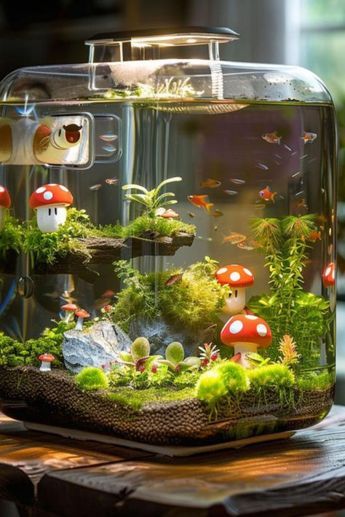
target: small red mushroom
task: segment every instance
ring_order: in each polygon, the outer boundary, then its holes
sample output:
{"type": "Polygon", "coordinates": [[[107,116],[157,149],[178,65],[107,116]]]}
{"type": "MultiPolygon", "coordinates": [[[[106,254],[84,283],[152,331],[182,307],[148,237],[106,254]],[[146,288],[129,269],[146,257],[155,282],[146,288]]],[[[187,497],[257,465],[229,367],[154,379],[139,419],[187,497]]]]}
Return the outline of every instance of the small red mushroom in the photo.
{"type": "Polygon", "coordinates": [[[322,274],[322,279],[324,287],[330,287],[335,285],[335,281],[336,267],[334,262],[330,262],[324,269],[323,273],[322,274]]]}
{"type": "Polygon", "coordinates": [[[70,206],[73,202],[73,197],[69,190],[64,185],[54,184],[47,184],[38,188],[31,194],[29,202],[31,208],[37,210],[37,223],[40,230],[47,233],[57,231],[59,227],[65,223],[67,216],[67,212],[66,207],[70,206]]]}
{"type": "Polygon", "coordinates": [[[4,186],[0,185],[0,229],[2,229],[3,228],[6,212],[10,207],[11,205],[11,199],[10,195],[8,191],[4,186]]]}
{"type": "Polygon", "coordinates": [[[245,367],[250,367],[247,357],[247,353],[256,353],[258,348],[268,348],[272,341],[272,334],[270,328],[265,320],[255,315],[237,314],[229,319],[222,329],[220,337],[223,344],[234,347],[234,356],[241,353],[241,357],[238,362],[245,367]]]}
{"type": "Polygon", "coordinates": [[[245,291],[247,287],[251,286],[254,282],[254,278],[253,274],[249,269],[237,264],[232,264],[219,268],[215,275],[218,282],[222,285],[228,285],[230,288],[230,293],[225,302],[224,312],[234,315],[239,313],[245,309],[246,298],[245,291]]]}
{"type": "Polygon", "coordinates": [[[51,371],[51,364],[55,359],[54,355],[53,355],[49,353],[42,353],[38,358],[41,362],[40,371],[45,372],[51,371]]]}
{"type": "Polygon", "coordinates": [[[80,332],[83,328],[83,320],[90,317],[90,315],[86,310],[82,309],[78,309],[75,313],[76,317],[78,318],[75,330],[80,330],[80,332]]]}
{"type": "Polygon", "coordinates": [[[61,309],[65,311],[64,321],[68,323],[70,321],[72,314],[76,313],[75,312],[78,308],[78,306],[72,303],[68,303],[62,306],[61,305],[61,309]]]}

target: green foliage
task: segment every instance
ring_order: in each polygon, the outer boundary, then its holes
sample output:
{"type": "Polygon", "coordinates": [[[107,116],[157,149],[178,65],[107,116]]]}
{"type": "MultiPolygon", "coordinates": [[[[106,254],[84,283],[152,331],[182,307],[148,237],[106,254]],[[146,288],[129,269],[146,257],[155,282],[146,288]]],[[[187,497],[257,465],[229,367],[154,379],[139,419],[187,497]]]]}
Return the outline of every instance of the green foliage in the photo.
{"type": "Polygon", "coordinates": [[[125,198],[130,201],[137,203],[143,206],[147,215],[151,217],[155,217],[157,209],[163,207],[176,204],[177,200],[171,198],[175,198],[175,194],[172,192],[161,193],[162,188],[171,183],[183,181],[181,177],[172,177],[174,178],[169,178],[161,182],[156,188],[149,190],[142,186],[135,184],[128,184],[121,187],[125,191],[129,190],[132,192],[125,194],[125,198]]]}
{"type": "Polygon", "coordinates": [[[54,328],[44,330],[40,337],[22,342],[16,340],[0,332],[0,366],[10,367],[21,366],[39,366],[40,362],[37,357],[46,352],[52,353],[56,359],[52,362],[52,367],[63,367],[63,362],[62,349],[63,333],[68,329],[73,327],[73,324],[67,324],[61,320],[54,328]]]}
{"type": "Polygon", "coordinates": [[[75,377],[75,381],[79,388],[83,390],[91,391],[100,390],[104,390],[108,388],[109,384],[107,376],[104,371],[99,368],[93,367],[84,367],[75,377]]]}
{"type": "Polygon", "coordinates": [[[12,217],[6,216],[4,223],[4,227],[0,231],[0,257],[4,259],[8,252],[12,250],[19,254],[22,246],[23,236],[23,228],[19,221],[12,217]]]}
{"type": "Polygon", "coordinates": [[[173,219],[166,219],[162,217],[153,217],[144,214],[136,218],[127,225],[125,226],[104,227],[103,230],[106,234],[108,231],[110,236],[125,238],[134,237],[144,237],[148,234],[148,239],[152,234],[153,238],[159,236],[166,236],[170,237],[175,235],[180,232],[195,235],[196,229],[194,225],[185,223],[179,220],[173,219]]]}
{"type": "Polygon", "coordinates": [[[249,383],[246,371],[241,365],[230,361],[226,361],[205,372],[201,375],[196,387],[196,393],[198,398],[203,401],[208,403],[210,406],[214,406],[220,399],[228,395],[231,395],[243,393],[249,389],[249,383]]]}
{"type": "Polygon", "coordinates": [[[310,246],[310,233],[317,230],[314,215],[298,216],[290,216],[280,219],[273,218],[261,219],[255,219],[252,223],[253,235],[265,255],[265,264],[269,272],[271,293],[251,298],[249,302],[249,308],[267,321],[272,330],[273,342],[267,352],[273,360],[278,360],[280,343],[284,335],[288,335],[295,341],[297,351],[300,355],[300,367],[316,366],[320,358],[320,342],[328,333],[333,316],[330,311],[329,302],[322,297],[303,291],[303,271],[307,261],[307,253],[310,246]]]}
{"type": "Polygon", "coordinates": [[[169,323],[178,327],[183,327],[188,331],[199,332],[211,325],[219,322],[219,314],[223,306],[227,290],[215,280],[214,275],[217,264],[206,257],[204,261],[192,265],[185,270],[173,269],[163,272],[143,274],[133,268],[125,261],[119,261],[115,263],[115,270],[118,276],[124,281],[125,287],[118,295],[118,299],[113,311],[113,319],[127,332],[131,322],[135,318],[141,318],[151,321],[155,319],[162,318],[169,323]],[[171,285],[166,285],[169,278],[178,273],[182,273],[182,278],[171,285]]]}
{"type": "Polygon", "coordinates": [[[195,398],[195,387],[186,387],[178,389],[179,388],[172,389],[170,386],[166,388],[154,386],[143,390],[134,390],[130,387],[117,387],[115,391],[107,393],[106,397],[116,403],[125,407],[129,407],[134,410],[139,410],[143,407],[151,404],[175,402],[189,400],[195,398]]]}
{"type": "Polygon", "coordinates": [[[144,337],[137,337],[131,346],[131,354],[134,361],[135,362],[136,362],[141,359],[145,358],[150,355],[150,344],[148,340],[144,337]]]}
{"type": "Polygon", "coordinates": [[[250,382],[251,389],[257,390],[264,387],[282,388],[289,388],[295,385],[295,377],[292,371],[286,366],[282,364],[269,364],[261,367],[252,369],[247,371],[250,382]]]}
{"type": "Polygon", "coordinates": [[[335,371],[307,371],[302,373],[297,379],[297,384],[298,388],[302,391],[307,391],[324,390],[333,386],[335,382],[335,371]]]}
{"type": "Polygon", "coordinates": [[[167,347],[165,353],[165,359],[159,359],[159,363],[168,366],[169,369],[176,374],[179,374],[180,372],[192,369],[198,369],[201,364],[201,359],[198,357],[194,357],[192,356],[185,358],[185,354],[184,349],[182,344],[178,342],[171,342],[167,347]]]}
{"type": "Polygon", "coordinates": [[[57,257],[64,257],[70,252],[80,254],[80,258],[81,262],[86,261],[90,256],[86,248],[78,239],[98,235],[97,231],[91,224],[88,216],[84,210],[77,211],[74,207],[67,210],[67,219],[64,225],[60,226],[56,232],[48,233],[42,233],[38,227],[35,218],[30,222],[28,227],[25,232],[25,237],[23,245],[24,251],[30,254],[32,264],[37,262],[42,263],[52,264],[56,261],[57,257]]]}
{"type": "Polygon", "coordinates": [[[175,364],[177,364],[183,361],[184,359],[184,349],[182,344],[178,342],[171,342],[167,347],[165,352],[166,360],[171,362],[175,364]]]}

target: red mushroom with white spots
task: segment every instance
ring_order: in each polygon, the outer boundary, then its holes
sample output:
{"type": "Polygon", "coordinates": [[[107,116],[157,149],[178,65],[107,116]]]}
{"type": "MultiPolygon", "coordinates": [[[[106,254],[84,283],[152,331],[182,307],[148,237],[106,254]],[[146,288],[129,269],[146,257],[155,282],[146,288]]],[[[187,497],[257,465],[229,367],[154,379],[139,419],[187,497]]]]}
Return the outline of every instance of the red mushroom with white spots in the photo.
{"type": "Polygon", "coordinates": [[[75,316],[78,318],[77,323],[75,327],[75,330],[77,330],[81,331],[83,328],[83,320],[90,317],[90,315],[86,310],[82,309],[78,309],[75,313],[75,316]]]}
{"type": "Polygon", "coordinates": [[[220,337],[223,344],[234,347],[234,355],[240,354],[240,358],[238,362],[247,368],[251,366],[246,355],[250,353],[256,353],[259,348],[263,349],[268,348],[272,341],[272,335],[271,330],[266,321],[258,316],[245,314],[237,314],[229,319],[222,329],[220,337]]]}
{"type": "Polygon", "coordinates": [[[249,269],[237,264],[231,264],[218,269],[215,276],[218,282],[222,285],[228,285],[230,288],[229,296],[226,300],[224,310],[227,314],[234,315],[239,313],[245,309],[246,299],[246,288],[254,284],[254,278],[253,274],[249,269]]]}
{"type": "Polygon", "coordinates": [[[51,371],[51,364],[55,359],[54,355],[53,355],[49,353],[42,353],[38,358],[41,362],[40,371],[45,372],[51,371]]]}
{"type": "Polygon", "coordinates": [[[322,274],[322,279],[324,287],[330,287],[335,285],[335,277],[336,269],[335,264],[334,262],[330,262],[325,268],[322,274]]]}
{"type": "Polygon", "coordinates": [[[7,211],[10,208],[11,204],[11,200],[10,195],[8,191],[5,187],[0,185],[0,229],[2,229],[4,225],[4,222],[7,211]]]}
{"type": "Polygon", "coordinates": [[[37,223],[40,230],[45,233],[56,232],[60,226],[65,223],[67,216],[67,211],[66,207],[70,206],[73,202],[73,197],[71,193],[64,185],[54,184],[47,184],[38,188],[31,194],[29,202],[32,209],[36,209],[37,213],[37,223]]]}

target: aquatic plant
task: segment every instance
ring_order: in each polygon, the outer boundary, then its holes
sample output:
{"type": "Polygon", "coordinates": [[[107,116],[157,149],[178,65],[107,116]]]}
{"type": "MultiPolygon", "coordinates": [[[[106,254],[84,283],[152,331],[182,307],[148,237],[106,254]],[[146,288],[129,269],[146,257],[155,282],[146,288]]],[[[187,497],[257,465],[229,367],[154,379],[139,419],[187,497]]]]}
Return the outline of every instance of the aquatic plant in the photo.
{"type": "Polygon", "coordinates": [[[8,252],[11,251],[18,253],[21,251],[22,247],[24,229],[18,220],[10,216],[6,216],[3,228],[0,231],[0,257],[5,258],[8,252]]]}
{"type": "Polygon", "coordinates": [[[201,359],[197,357],[192,356],[185,358],[185,354],[184,349],[182,344],[178,342],[171,342],[167,347],[165,353],[165,359],[159,359],[159,363],[167,366],[171,371],[175,373],[179,373],[186,370],[193,369],[198,369],[201,363],[201,359]]]}
{"type": "Polygon", "coordinates": [[[152,218],[156,216],[156,211],[160,208],[178,203],[176,199],[171,199],[175,197],[175,193],[171,192],[161,193],[162,188],[171,183],[182,181],[182,177],[172,177],[161,182],[156,188],[149,190],[140,185],[132,184],[123,185],[122,188],[125,191],[130,190],[130,193],[125,194],[125,198],[130,201],[137,203],[143,206],[147,215],[152,218]],[[139,191],[134,193],[133,191],[139,191]]]}
{"type": "Polygon", "coordinates": [[[281,357],[280,362],[285,365],[289,367],[293,367],[299,362],[300,354],[299,355],[296,348],[296,344],[291,336],[287,335],[284,335],[281,340],[279,346],[279,352],[281,353],[281,357]]]}
{"type": "Polygon", "coordinates": [[[152,361],[156,357],[150,357],[150,344],[148,340],[144,337],[137,337],[132,344],[129,352],[120,352],[120,363],[129,367],[133,367],[135,371],[143,372],[149,359],[152,361]]]}
{"type": "Polygon", "coordinates": [[[297,387],[302,391],[310,391],[325,390],[331,388],[335,383],[335,370],[325,370],[323,371],[306,371],[296,379],[297,387]]]}
{"type": "Polygon", "coordinates": [[[216,345],[214,345],[211,343],[204,343],[203,345],[198,347],[200,353],[201,365],[204,368],[213,364],[220,359],[220,352],[216,345]]]}
{"type": "Polygon", "coordinates": [[[293,373],[286,365],[282,364],[268,364],[255,369],[248,370],[248,376],[250,381],[251,389],[259,389],[265,387],[282,388],[280,387],[288,388],[294,386],[295,382],[295,377],[293,373]]]}
{"type": "Polygon", "coordinates": [[[58,231],[50,233],[42,233],[38,227],[35,218],[30,222],[24,233],[23,251],[30,255],[32,264],[38,262],[43,263],[52,264],[56,261],[57,257],[63,257],[72,252],[80,255],[81,263],[91,257],[86,247],[78,239],[88,237],[95,234],[96,230],[91,224],[88,216],[84,210],[78,210],[74,208],[70,208],[67,213],[67,219],[64,225],[60,226],[58,231]]]}
{"type": "Polygon", "coordinates": [[[75,377],[75,381],[80,389],[89,391],[104,390],[108,388],[109,384],[107,376],[104,371],[99,368],[89,366],[82,369],[75,377]]]}
{"type": "Polygon", "coordinates": [[[200,333],[204,329],[219,322],[219,315],[223,306],[227,290],[215,280],[214,274],[219,264],[207,257],[202,261],[194,264],[184,270],[180,269],[173,269],[161,272],[142,274],[137,270],[133,269],[127,261],[118,261],[114,263],[116,273],[123,281],[125,286],[119,294],[113,313],[114,321],[120,325],[128,333],[131,321],[137,318],[142,318],[149,321],[162,318],[168,323],[174,326],[184,328],[189,331],[200,333]],[[169,281],[177,274],[179,275],[173,283],[169,281]]]}
{"type": "MultiPolygon", "coordinates": [[[[322,297],[303,291],[303,271],[308,259],[307,253],[311,246],[310,235],[317,230],[315,215],[305,215],[303,216],[289,216],[281,219],[273,218],[262,219],[258,218],[252,221],[252,231],[261,251],[265,254],[265,265],[269,272],[271,293],[252,297],[248,305],[253,312],[266,320],[272,330],[273,340],[267,353],[275,361],[279,360],[280,355],[279,346],[284,335],[290,335],[296,344],[297,351],[300,355],[299,366],[314,366],[318,364],[320,357],[320,340],[325,338],[329,330],[333,316],[330,310],[329,302],[322,297]]],[[[329,347],[331,354],[333,347],[329,347]]]]}
{"type": "Polygon", "coordinates": [[[137,98],[160,99],[181,98],[190,97],[194,98],[198,96],[202,95],[203,91],[196,91],[190,81],[190,77],[186,77],[182,79],[171,77],[157,83],[152,84],[138,83],[134,88],[112,89],[105,92],[104,97],[108,99],[137,98]]]}
{"type": "Polygon", "coordinates": [[[153,217],[144,214],[136,218],[127,225],[126,226],[116,225],[110,225],[106,226],[101,229],[102,233],[106,236],[118,238],[141,237],[148,236],[149,239],[151,235],[156,236],[164,236],[171,237],[179,233],[186,233],[190,235],[195,235],[196,231],[196,227],[194,225],[186,223],[176,219],[165,219],[161,217],[153,217]]]}
{"type": "Polygon", "coordinates": [[[246,371],[241,365],[230,361],[226,361],[204,372],[200,377],[196,387],[196,394],[199,399],[213,406],[222,398],[228,395],[238,395],[248,390],[249,388],[249,383],[246,371]]]}

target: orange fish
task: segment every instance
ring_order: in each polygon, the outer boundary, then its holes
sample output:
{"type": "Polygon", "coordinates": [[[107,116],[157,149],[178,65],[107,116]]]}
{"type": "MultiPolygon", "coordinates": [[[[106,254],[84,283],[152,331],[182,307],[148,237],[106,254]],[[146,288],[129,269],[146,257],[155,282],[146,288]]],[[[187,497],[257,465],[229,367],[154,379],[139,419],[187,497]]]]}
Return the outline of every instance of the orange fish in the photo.
{"type": "Polygon", "coordinates": [[[183,273],[179,273],[172,275],[165,283],[166,286],[170,286],[176,283],[177,282],[181,281],[183,276],[183,273]]]}
{"type": "Polygon", "coordinates": [[[275,197],[277,194],[277,192],[272,192],[272,191],[269,186],[266,186],[264,190],[263,188],[259,193],[260,197],[265,201],[267,202],[270,201],[275,202],[275,197]]]}
{"type": "Polygon", "coordinates": [[[221,184],[222,183],[218,180],[212,179],[213,178],[208,178],[208,179],[203,181],[200,183],[200,187],[205,188],[216,188],[220,186],[221,184]]]}
{"type": "Polygon", "coordinates": [[[278,135],[277,131],[273,131],[275,132],[267,133],[266,133],[262,135],[262,139],[271,144],[279,144],[281,143],[281,139],[282,137],[278,135]]]}
{"type": "Polygon", "coordinates": [[[312,143],[317,138],[317,134],[312,132],[304,132],[303,136],[301,138],[303,139],[304,143],[312,143]]]}
{"type": "Polygon", "coordinates": [[[215,205],[212,203],[208,202],[208,196],[206,195],[189,195],[187,198],[190,203],[195,206],[200,208],[204,208],[209,214],[211,210],[211,208],[215,205]]]}
{"type": "Polygon", "coordinates": [[[236,232],[230,232],[230,234],[229,235],[224,237],[223,239],[223,243],[230,243],[234,245],[236,245],[240,243],[242,243],[247,240],[247,236],[236,232]]]}
{"type": "Polygon", "coordinates": [[[318,240],[321,240],[321,232],[316,230],[312,230],[314,231],[311,231],[307,238],[308,241],[315,242],[318,240]]]}

